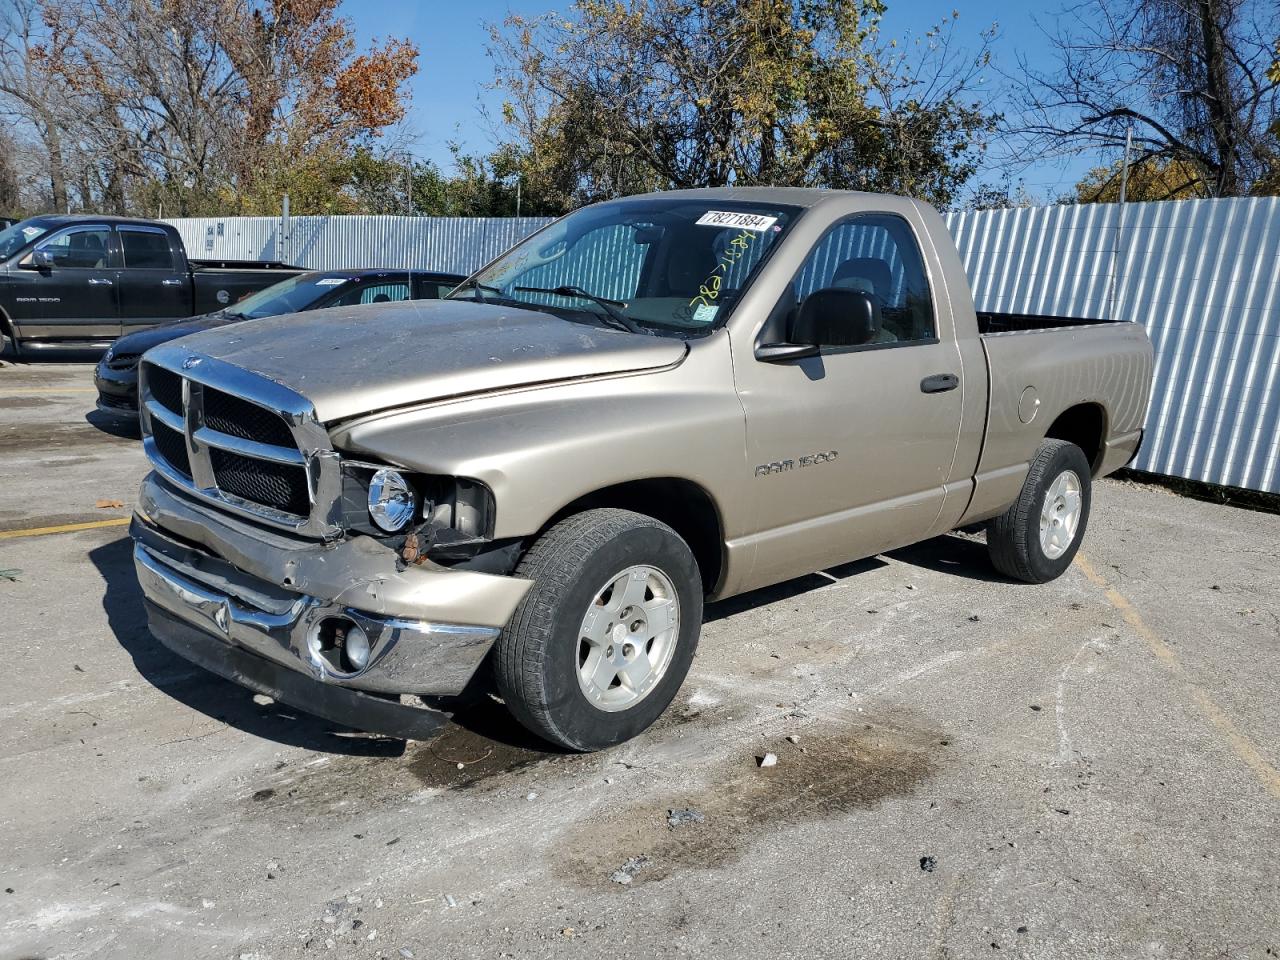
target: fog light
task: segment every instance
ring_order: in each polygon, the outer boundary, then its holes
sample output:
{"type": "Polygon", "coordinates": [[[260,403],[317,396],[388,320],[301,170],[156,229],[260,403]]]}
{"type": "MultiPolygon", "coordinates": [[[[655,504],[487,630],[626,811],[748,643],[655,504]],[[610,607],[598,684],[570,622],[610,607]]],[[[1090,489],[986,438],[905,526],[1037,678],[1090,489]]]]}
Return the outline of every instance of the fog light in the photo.
{"type": "Polygon", "coordinates": [[[308,637],[308,645],[314,662],[319,666],[325,666],[329,672],[338,675],[357,673],[368,667],[371,654],[371,644],[365,632],[354,622],[346,617],[326,617],[313,626],[308,637]]]}
{"type": "Polygon", "coordinates": [[[368,664],[371,650],[368,637],[360,627],[352,623],[347,630],[344,647],[345,657],[353,671],[363,670],[368,664]]]}

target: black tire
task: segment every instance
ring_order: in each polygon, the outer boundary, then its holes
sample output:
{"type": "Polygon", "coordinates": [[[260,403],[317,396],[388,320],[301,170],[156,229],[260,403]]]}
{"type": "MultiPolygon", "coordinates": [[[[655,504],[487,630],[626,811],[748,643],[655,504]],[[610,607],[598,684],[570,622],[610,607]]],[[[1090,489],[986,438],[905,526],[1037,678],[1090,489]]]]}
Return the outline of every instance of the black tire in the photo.
{"type": "Polygon", "coordinates": [[[497,688],[513,716],[530,731],[558,746],[582,752],[603,749],[635,737],[651,725],[669,705],[687,675],[695,653],[702,623],[703,587],[698,565],[688,545],[669,526],[642,514],[619,509],[594,509],[565,518],[546,531],[525,554],[515,574],[534,583],[495,645],[493,663],[497,688]],[[608,576],[639,564],[655,567],[672,583],[679,601],[679,624],[672,656],[661,679],[631,707],[611,712],[596,707],[583,691],[578,680],[579,626],[608,576]]]}
{"type": "Polygon", "coordinates": [[[996,569],[1007,576],[1030,583],[1045,583],[1058,577],[1069,567],[1085,534],[1091,506],[1091,471],[1089,462],[1080,448],[1066,441],[1046,438],[1037,450],[1019,496],[1006,512],[991,522],[987,534],[989,555],[996,569]],[[1057,478],[1068,470],[1074,472],[1080,483],[1080,516],[1071,542],[1058,557],[1049,557],[1041,544],[1040,521],[1046,497],[1057,478]]]}

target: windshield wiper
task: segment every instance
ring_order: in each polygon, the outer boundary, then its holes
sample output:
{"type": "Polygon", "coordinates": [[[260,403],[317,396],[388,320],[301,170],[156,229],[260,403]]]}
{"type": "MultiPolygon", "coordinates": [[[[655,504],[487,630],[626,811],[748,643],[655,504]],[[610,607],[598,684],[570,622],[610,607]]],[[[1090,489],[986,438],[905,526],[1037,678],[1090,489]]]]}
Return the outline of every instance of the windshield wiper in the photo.
{"type": "Polygon", "coordinates": [[[514,291],[540,293],[591,300],[601,306],[613,327],[633,333],[645,335],[650,333],[624,314],[617,308],[625,308],[627,304],[621,301],[605,298],[591,293],[579,287],[570,285],[562,285],[554,288],[520,286],[514,287],[514,291]]]}
{"type": "Polygon", "coordinates": [[[488,291],[503,296],[503,290],[497,287],[481,283],[477,280],[473,278],[465,281],[457,286],[450,293],[450,298],[455,294],[462,290],[470,288],[479,291],[488,291]]]}

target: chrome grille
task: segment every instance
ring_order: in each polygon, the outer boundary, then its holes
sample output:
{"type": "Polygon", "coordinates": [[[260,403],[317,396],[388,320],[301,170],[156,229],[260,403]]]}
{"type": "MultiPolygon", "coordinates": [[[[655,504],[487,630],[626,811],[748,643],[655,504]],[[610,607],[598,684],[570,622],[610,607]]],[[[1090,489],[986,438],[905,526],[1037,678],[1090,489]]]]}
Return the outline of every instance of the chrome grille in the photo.
{"type": "Polygon", "coordinates": [[[168,481],[231,512],[240,513],[295,532],[327,538],[339,536],[340,463],[309,402],[286,387],[226,363],[172,344],[150,351],[140,369],[141,418],[146,451],[157,471],[168,481]]]}

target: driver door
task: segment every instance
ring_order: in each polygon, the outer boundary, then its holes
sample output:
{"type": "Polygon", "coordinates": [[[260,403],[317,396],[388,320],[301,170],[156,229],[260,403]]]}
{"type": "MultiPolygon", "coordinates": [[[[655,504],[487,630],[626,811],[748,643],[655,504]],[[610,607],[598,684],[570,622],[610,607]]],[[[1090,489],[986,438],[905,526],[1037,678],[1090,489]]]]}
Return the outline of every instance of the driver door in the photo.
{"type": "Polygon", "coordinates": [[[961,420],[960,357],[952,330],[940,330],[919,245],[905,219],[883,214],[861,214],[836,223],[815,246],[783,295],[792,299],[781,307],[796,312],[811,293],[831,289],[858,290],[870,296],[875,308],[874,324],[821,347],[819,356],[782,362],[735,358],[735,377],[744,408],[759,533],[750,584],[757,587],[924,539],[939,516],[958,445],[961,420]]]}
{"type": "Polygon", "coordinates": [[[116,269],[110,226],[103,224],[80,224],[57,231],[31,251],[51,254],[53,262],[51,268],[15,270],[10,275],[14,288],[14,318],[22,338],[57,340],[111,340],[121,335],[115,285],[116,269]]]}

